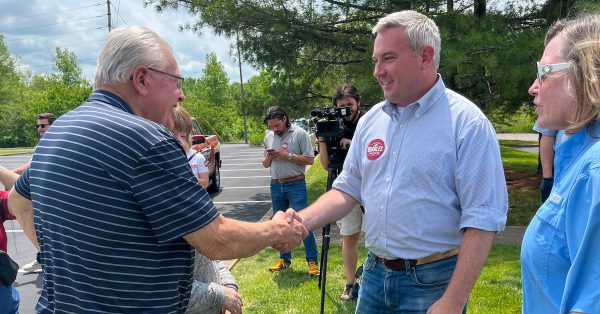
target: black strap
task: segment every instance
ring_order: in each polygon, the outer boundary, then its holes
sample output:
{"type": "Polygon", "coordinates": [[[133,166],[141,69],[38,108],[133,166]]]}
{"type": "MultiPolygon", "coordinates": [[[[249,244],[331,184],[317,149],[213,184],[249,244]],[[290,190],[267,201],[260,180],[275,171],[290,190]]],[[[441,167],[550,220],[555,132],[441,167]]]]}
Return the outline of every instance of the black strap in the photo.
{"type": "Polygon", "coordinates": [[[195,152],[188,158],[188,162],[192,160],[191,159],[196,155],[196,152],[195,152]]]}

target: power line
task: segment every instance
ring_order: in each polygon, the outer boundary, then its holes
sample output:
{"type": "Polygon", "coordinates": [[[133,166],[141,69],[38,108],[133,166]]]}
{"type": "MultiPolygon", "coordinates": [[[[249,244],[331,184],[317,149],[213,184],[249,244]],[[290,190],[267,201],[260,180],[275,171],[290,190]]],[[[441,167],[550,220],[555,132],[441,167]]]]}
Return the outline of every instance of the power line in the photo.
{"type": "MultiPolygon", "coordinates": [[[[57,64],[50,64],[42,65],[32,66],[21,64],[18,66],[23,67],[37,68],[44,67],[54,66],[57,64]]],[[[86,61],[97,60],[94,58],[89,58],[87,59],[78,59],[78,63],[80,63],[86,61]]]]}
{"type": "MultiPolygon", "coordinates": [[[[121,19],[125,25],[129,25],[128,24],[123,18],[121,14],[120,16],[120,0],[118,0],[117,8],[111,1],[111,5],[116,11],[116,13],[117,17],[121,18],[121,19]]],[[[116,22],[115,24],[115,28],[117,26],[116,22]]],[[[118,22],[118,19],[117,20],[118,22]]]]}
{"type": "MultiPolygon", "coordinates": [[[[105,40],[104,39],[100,40],[78,43],[67,45],[56,45],[56,47],[67,47],[78,46],[93,43],[99,42],[103,42],[105,40]]],[[[44,49],[26,50],[28,51],[13,52],[13,54],[17,54],[17,55],[21,54],[26,53],[41,51],[46,51],[55,50],[55,48],[51,49],[45,48],[44,49]]]]}
{"type": "Polygon", "coordinates": [[[92,17],[88,17],[79,19],[62,22],[60,22],[49,24],[34,26],[30,27],[13,29],[7,30],[0,30],[0,33],[8,32],[13,31],[18,31],[30,29],[56,25],[69,23],[78,21],[89,20],[106,16],[106,14],[101,15],[92,17]]]}
{"type": "Polygon", "coordinates": [[[50,12],[33,15],[29,16],[19,17],[14,18],[13,20],[27,19],[29,18],[58,13],[76,10],[88,8],[102,5],[102,3],[100,3],[96,4],[82,7],[68,9],[50,12]]]}
{"type": "Polygon", "coordinates": [[[67,32],[60,33],[48,35],[40,35],[25,37],[10,39],[6,40],[6,39],[3,41],[7,42],[21,40],[36,38],[42,38],[46,37],[57,36],[76,33],[89,31],[96,30],[100,30],[106,28],[106,26],[102,26],[100,27],[92,28],[83,30],[67,32]]]}

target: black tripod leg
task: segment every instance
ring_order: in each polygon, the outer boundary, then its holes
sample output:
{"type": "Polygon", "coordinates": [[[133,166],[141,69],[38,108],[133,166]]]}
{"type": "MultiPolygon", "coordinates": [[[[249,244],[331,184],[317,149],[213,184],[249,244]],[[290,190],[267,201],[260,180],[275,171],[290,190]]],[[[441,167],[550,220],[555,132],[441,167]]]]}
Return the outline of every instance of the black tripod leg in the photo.
{"type": "Polygon", "coordinates": [[[318,280],[318,286],[320,289],[324,286],[323,282],[327,266],[327,259],[329,247],[330,239],[330,225],[328,224],[322,228],[322,245],[320,263],[319,267],[321,271],[320,272],[318,280]]]}
{"type": "MultiPolygon", "coordinates": [[[[322,232],[323,239],[322,244],[321,256],[320,263],[320,272],[318,286],[321,290],[321,298],[320,313],[323,314],[324,312],[326,285],[327,261],[328,254],[330,242],[330,224],[324,226],[322,232]]],[[[326,191],[329,191],[332,187],[333,182],[339,174],[340,169],[335,169],[330,167],[328,170],[328,175],[327,182],[326,191]]]]}
{"type": "Polygon", "coordinates": [[[321,259],[322,263],[322,267],[320,273],[320,277],[319,286],[321,289],[321,298],[320,313],[323,314],[324,312],[326,285],[327,262],[330,240],[330,226],[329,224],[323,227],[323,238],[322,251],[323,251],[321,259]]]}

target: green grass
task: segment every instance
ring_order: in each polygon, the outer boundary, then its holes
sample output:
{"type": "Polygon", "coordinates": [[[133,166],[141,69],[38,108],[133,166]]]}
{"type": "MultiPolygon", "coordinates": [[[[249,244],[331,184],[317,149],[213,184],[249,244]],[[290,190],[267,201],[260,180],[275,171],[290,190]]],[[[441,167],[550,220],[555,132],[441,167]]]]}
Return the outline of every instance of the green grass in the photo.
{"type": "Polygon", "coordinates": [[[468,313],[521,313],[522,296],[520,263],[519,259],[520,247],[513,245],[494,245],[486,264],[472,292],[469,302],[468,313]]]}
{"type": "Polygon", "coordinates": [[[507,185],[515,184],[509,191],[509,208],[507,218],[507,225],[520,226],[527,226],[541,204],[539,191],[537,187],[539,183],[538,177],[535,174],[537,170],[537,154],[517,150],[506,146],[500,145],[503,164],[507,173],[507,185]],[[530,184],[520,185],[513,183],[519,180],[523,180],[522,183],[527,182],[530,184]]]}
{"type": "MultiPolygon", "coordinates": [[[[294,259],[291,268],[277,273],[272,273],[267,270],[277,260],[278,254],[274,249],[267,249],[252,257],[240,260],[234,267],[232,271],[238,282],[243,300],[245,313],[318,313],[320,306],[320,291],[317,286],[318,277],[308,277],[303,248],[299,247],[293,250],[294,259]]],[[[468,309],[468,313],[520,313],[521,299],[521,291],[519,257],[519,247],[510,245],[495,245],[470,298],[468,309]]],[[[328,260],[325,302],[325,313],[354,313],[355,301],[344,302],[339,299],[344,283],[343,270],[340,245],[331,245],[328,260]]],[[[360,246],[358,251],[362,261],[366,255],[365,247],[360,246]]]]}
{"type": "MultiPolygon", "coordinates": [[[[268,268],[277,261],[278,253],[272,249],[267,249],[252,257],[239,260],[232,270],[240,286],[240,292],[243,298],[245,313],[318,313],[320,306],[320,291],[317,286],[318,277],[310,277],[306,274],[308,269],[304,256],[304,247],[297,247],[293,252],[292,268],[276,273],[269,272],[268,268]]],[[[326,288],[326,313],[354,313],[355,301],[346,303],[338,299],[344,284],[340,245],[331,245],[328,257],[328,262],[326,288]]],[[[361,256],[366,256],[366,250],[361,246],[358,251],[361,256]]]]}
{"type": "Polygon", "coordinates": [[[511,140],[499,140],[501,146],[502,145],[511,147],[528,146],[536,146],[538,145],[538,141],[531,141],[511,140]]]}
{"type": "Polygon", "coordinates": [[[534,174],[537,169],[537,154],[527,152],[514,149],[507,146],[500,145],[501,155],[504,166],[516,169],[524,172],[528,174],[534,174]]]}
{"type": "Polygon", "coordinates": [[[315,158],[314,164],[310,167],[306,174],[306,181],[308,194],[309,198],[308,203],[311,204],[321,195],[325,192],[326,188],[327,178],[327,171],[322,168],[318,154],[315,158]]]}

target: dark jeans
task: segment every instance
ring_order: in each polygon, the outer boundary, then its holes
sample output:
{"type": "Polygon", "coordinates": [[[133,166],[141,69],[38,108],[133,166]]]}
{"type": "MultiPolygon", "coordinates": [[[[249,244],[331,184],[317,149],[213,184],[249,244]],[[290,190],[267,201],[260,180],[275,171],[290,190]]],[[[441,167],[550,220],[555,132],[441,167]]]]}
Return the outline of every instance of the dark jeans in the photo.
{"type": "MultiPolygon", "coordinates": [[[[380,263],[376,263],[373,253],[369,252],[363,268],[363,273],[356,312],[361,314],[388,313],[426,313],[430,306],[442,297],[448,285],[456,265],[457,257],[455,256],[438,261],[417,266],[413,270],[408,263],[406,270],[390,270],[380,263]]],[[[465,308],[462,313],[467,313],[465,308]]]]}
{"type": "MultiPolygon", "coordinates": [[[[285,211],[291,207],[297,212],[301,211],[308,206],[308,199],[305,180],[304,178],[288,183],[281,183],[272,181],[270,186],[273,214],[280,210],[285,211]]],[[[306,257],[306,261],[312,261],[317,262],[318,258],[318,253],[316,241],[313,233],[309,232],[308,236],[304,239],[303,243],[305,248],[306,257]]],[[[291,263],[291,252],[281,253],[279,257],[291,263]]]]}

